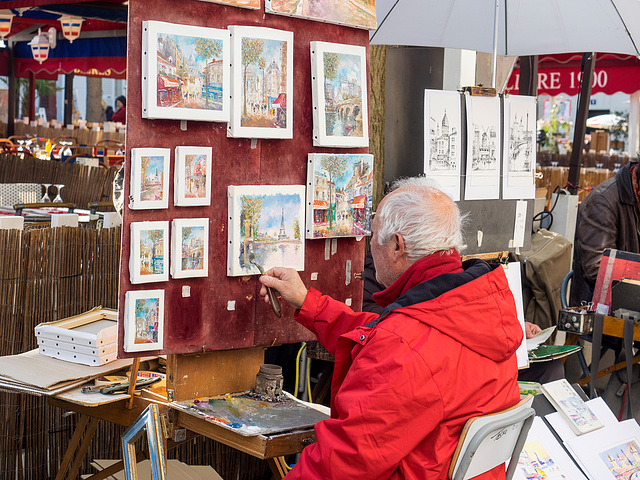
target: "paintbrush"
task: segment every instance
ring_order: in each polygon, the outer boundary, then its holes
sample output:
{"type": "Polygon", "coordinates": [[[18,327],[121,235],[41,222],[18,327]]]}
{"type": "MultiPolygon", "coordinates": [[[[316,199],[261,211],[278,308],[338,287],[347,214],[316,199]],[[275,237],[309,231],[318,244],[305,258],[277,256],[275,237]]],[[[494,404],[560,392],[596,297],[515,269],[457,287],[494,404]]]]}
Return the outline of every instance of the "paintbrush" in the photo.
{"type": "MultiPolygon", "coordinates": [[[[267,291],[268,297],[274,313],[279,319],[282,316],[281,307],[275,292],[272,288],[267,286],[267,291]]],[[[249,255],[249,261],[257,267],[261,274],[261,276],[265,274],[264,270],[262,266],[256,262],[256,258],[254,252],[250,250],[249,255]]]]}

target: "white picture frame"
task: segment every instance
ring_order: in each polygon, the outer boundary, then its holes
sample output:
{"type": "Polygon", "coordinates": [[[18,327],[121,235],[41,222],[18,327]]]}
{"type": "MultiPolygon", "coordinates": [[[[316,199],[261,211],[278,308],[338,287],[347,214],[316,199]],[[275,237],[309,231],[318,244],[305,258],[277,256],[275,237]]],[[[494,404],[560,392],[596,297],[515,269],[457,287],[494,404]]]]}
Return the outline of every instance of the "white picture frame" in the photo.
{"type": "Polygon", "coordinates": [[[462,152],[462,119],[461,96],[458,92],[438,90],[425,89],[424,104],[424,172],[427,176],[437,181],[441,188],[455,201],[460,201],[462,152]]]}
{"type": "Polygon", "coordinates": [[[164,289],[156,289],[148,290],[127,291],[125,295],[124,328],[124,343],[123,348],[125,352],[134,352],[163,350],[164,346],[164,289]]]}
{"type": "Polygon", "coordinates": [[[143,21],[142,42],[142,117],[152,119],[167,119],[224,122],[229,121],[230,109],[230,39],[228,30],[155,21],[143,21]],[[183,63],[179,65],[178,58],[183,58],[183,63]]]}
{"type": "Polygon", "coordinates": [[[293,32],[262,27],[244,26],[229,26],[231,38],[232,74],[232,92],[231,113],[227,133],[229,137],[252,138],[268,138],[289,139],[293,138],[293,32]],[[245,77],[253,80],[245,82],[245,77]],[[286,68],[286,75],[281,74],[286,68]]]}
{"type": "Polygon", "coordinates": [[[168,209],[169,184],[170,148],[131,148],[131,180],[129,208],[134,210],[141,209],[168,209]]]}
{"type": "Polygon", "coordinates": [[[346,237],[360,237],[371,234],[373,175],[373,154],[341,154],[309,153],[308,157],[307,186],[306,239],[346,237]]]}
{"type": "Polygon", "coordinates": [[[171,243],[171,269],[170,271],[172,278],[187,278],[208,277],[209,249],[209,218],[181,218],[172,220],[171,243]]]}
{"type": "Polygon", "coordinates": [[[275,266],[291,267],[299,271],[304,270],[304,258],[305,242],[303,229],[305,228],[305,185],[245,185],[245,186],[228,186],[228,235],[227,276],[259,275],[260,271],[256,265],[251,263],[250,252],[254,252],[256,262],[266,271],[275,266]]]}
{"type": "Polygon", "coordinates": [[[147,222],[130,222],[130,233],[131,245],[129,257],[129,263],[130,283],[137,284],[169,281],[169,221],[149,221],[147,222]]]}
{"type": "Polygon", "coordinates": [[[212,159],[212,147],[181,146],[177,146],[175,150],[174,181],[174,205],[179,206],[207,206],[211,205],[211,195],[212,181],[211,177],[212,159]]]}
{"type": "Polygon", "coordinates": [[[536,116],[537,101],[535,96],[505,96],[503,101],[504,121],[504,130],[503,149],[504,155],[502,177],[502,199],[535,199],[536,146],[537,129],[536,124],[536,116]]]}
{"type": "Polygon", "coordinates": [[[323,42],[310,42],[312,79],[313,125],[313,146],[355,148],[369,146],[368,116],[368,97],[366,61],[367,57],[365,47],[360,46],[323,42]]]}

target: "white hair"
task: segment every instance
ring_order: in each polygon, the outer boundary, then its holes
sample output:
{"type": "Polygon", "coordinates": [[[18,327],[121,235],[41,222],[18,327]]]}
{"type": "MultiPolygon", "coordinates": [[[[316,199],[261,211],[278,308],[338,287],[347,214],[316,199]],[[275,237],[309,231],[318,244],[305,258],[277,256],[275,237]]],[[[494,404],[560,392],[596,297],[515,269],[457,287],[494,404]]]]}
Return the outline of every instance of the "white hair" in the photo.
{"type": "Polygon", "coordinates": [[[378,220],[377,234],[379,244],[387,244],[396,233],[402,235],[405,243],[405,254],[412,263],[435,252],[455,250],[459,252],[465,247],[462,232],[462,225],[465,219],[452,199],[442,191],[437,182],[424,176],[399,179],[392,186],[392,194],[388,195],[376,213],[378,220]]]}

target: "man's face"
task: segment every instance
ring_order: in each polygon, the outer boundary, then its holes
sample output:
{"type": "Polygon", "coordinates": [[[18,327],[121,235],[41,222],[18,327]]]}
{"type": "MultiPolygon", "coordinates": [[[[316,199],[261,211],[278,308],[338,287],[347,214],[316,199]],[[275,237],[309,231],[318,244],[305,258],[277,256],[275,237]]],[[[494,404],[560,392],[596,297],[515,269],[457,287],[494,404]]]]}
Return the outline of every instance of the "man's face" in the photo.
{"type": "Polygon", "coordinates": [[[378,240],[378,233],[379,219],[375,215],[371,226],[373,231],[370,245],[376,271],[376,280],[388,288],[395,280],[391,271],[392,265],[392,248],[393,242],[391,241],[385,245],[381,245],[378,240]]]}

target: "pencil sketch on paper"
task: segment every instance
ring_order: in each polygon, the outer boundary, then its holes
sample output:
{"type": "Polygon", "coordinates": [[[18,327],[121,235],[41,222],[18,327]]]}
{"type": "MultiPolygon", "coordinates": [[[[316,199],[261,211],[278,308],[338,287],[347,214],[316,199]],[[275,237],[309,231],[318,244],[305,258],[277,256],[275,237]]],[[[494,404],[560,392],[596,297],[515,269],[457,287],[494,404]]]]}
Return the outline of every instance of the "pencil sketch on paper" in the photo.
{"type": "Polygon", "coordinates": [[[204,269],[204,250],[206,241],[205,236],[205,226],[183,226],[181,229],[181,271],[196,271],[204,269]]]}
{"type": "Polygon", "coordinates": [[[355,26],[361,28],[372,29],[376,29],[376,4],[375,0],[266,0],[266,11],[270,13],[276,13],[301,17],[310,19],[355,26]]]}
{"type": "Polygon", "coordinates": [[[135,300],[135,334],[133,344],[141,344],[158,343],[159,326],[160,316],[160,298],[139,298],[135,300]]]}
{"type": "Polygon", "coordinates": [[[511,102],[510,107],[510,112],[508,122],[508,168],[510,174],[519,175],[531,175],[532,167],[535,167],[535,140],[534,136],[535,130],[535,103],[532,116],[528,105],[523,105],[511,102]]]}
{"type": "Polygon", "coordinates": [[[143,155],[141,158],[140,201],[159,201],[164,199],[164,179],[166,172],[164,171],[165,165],[165,157],[158,155],[143,155]]]}
{"type": "Polygon", "coordinates": [[[555,459],[546,450],[538,439],[525,445],[520,455],[518,463],[518,470],[526,480],[566,480],[569,478],[562,470],[555,459]]]}
{"type": "Polygon", "coordinates": [[[640,479],[640,451],[637,441],[634,439],[620,444],[599,453],[599,457],[605,464],[607,468],[616,480],[636,480],[640,479]]]}
{"type": "Polygon", "coordinates": [[[373,167],[373,156],[368,154],[309,154],[308,188],[307,197],[308,206],[307,217],[307,238],[358,236],[371,234],[373,167]]]}
{"type": "Polygon", "coordinates": [[[474,172],[491,171],[495,171],[497,167],[497,142],[496,129],[494,125],[484,124],[474,121],[472,133],[472,169],[474,172]]]}
{"type": "Polygon", "coordinates": [[[459,170],[459,147],[460,141],[458,128],[455,126],[459,124],[459,99],[457,111],[455,109],[455,105],[456,97],[452,105],[451,97],[441,97],[434,95],[430,97],[428,117],[429,119],[429,160],[428,158],[429,173],[436,175],[441,174],[456,174],[459,170]],[[457,121],[450,122],[450,116],[457,113],[457,121]],[[447,107],[450,108],[448,113],[447,107]]]}

